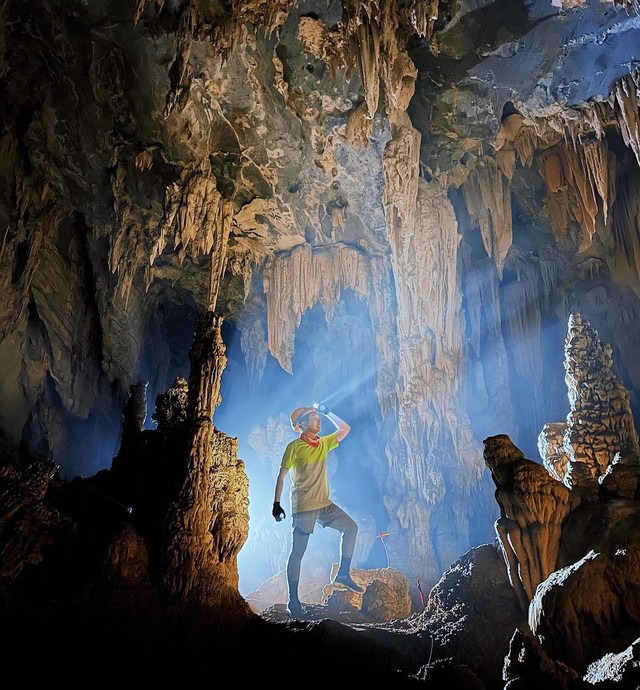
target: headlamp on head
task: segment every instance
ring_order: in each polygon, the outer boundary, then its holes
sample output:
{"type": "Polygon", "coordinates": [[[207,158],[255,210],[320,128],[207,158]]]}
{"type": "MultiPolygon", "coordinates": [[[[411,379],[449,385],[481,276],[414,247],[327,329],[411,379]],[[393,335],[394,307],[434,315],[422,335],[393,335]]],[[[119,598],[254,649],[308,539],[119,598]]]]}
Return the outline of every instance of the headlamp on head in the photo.
{"type": "Polygon", "coordinates": [[[314,407],[299,407],[291,413],[290,420],[291,425],[293,430],[299,433],[302,431],[300,424],[311,413],[316,411],[314,407]]]}

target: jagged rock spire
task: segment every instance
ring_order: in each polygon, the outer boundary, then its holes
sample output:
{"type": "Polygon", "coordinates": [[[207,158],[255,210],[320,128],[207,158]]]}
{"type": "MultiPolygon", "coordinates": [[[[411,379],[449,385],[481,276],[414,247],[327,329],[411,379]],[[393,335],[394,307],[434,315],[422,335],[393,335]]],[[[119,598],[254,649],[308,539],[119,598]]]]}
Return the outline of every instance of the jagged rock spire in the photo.
{"type": "Polygon", "coordinates": [[[590,480],[596,480],[604,474],[618,452],[628,449],[637,449],[638,439],[627,389],[612,369],[613,362],[611,345],[602,343],[596,330],[578,313],[572,313],[568,321],[568,330],[565,342],[565,379],[571,408],[564,425],[555,423],[545,425],[539,437],[538,446],[543,461],[551,475],[562,481],[570,488],[590,480]]]}

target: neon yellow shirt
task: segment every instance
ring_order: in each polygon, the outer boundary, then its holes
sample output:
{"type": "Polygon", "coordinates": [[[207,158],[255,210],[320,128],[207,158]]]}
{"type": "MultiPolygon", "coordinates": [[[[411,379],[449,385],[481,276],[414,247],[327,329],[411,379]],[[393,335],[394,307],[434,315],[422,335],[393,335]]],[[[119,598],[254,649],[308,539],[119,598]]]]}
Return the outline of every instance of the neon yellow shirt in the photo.
{"type": "Polygon", "coordinates": [[[326,467],[326,462],[329,451],[339,447],[335,432],[320,438],[320,442],[316,448],[300,438],[291,441],[286,448],[280,466],[291,470],[291,508],[293,512],[316,510],[330,505],[328,477],[326,467]]]}

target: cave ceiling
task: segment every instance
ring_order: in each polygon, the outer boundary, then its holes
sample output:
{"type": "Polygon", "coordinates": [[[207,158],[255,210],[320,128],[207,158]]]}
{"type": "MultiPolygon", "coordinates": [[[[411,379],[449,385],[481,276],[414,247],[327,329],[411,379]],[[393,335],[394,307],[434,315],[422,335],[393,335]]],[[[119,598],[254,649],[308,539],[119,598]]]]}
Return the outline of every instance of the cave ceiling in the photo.
{"type": "Polygon", "coordinates": [[[564,416],[560,349],[569,312],[583,311],[614,349],[615,360],[634,402],[640,376],[635,347],[640,289],[638,54],[640,24],[637,3],[584,0],[515,2],[259,1],[44,0],[5,3],[0,11],[1,150],[0,351],[3,431],[54,457],[72,475],[108,466],[118,435],[121,405],[131,385],[146,377],[158,394],[185,368],[196,312],[212,306],[241,337],[246,377],[258,384],[269,361],[295,375],[296,340],[315,349],[315,396],[328,392],[327,368],[340,378],[358,371],[374,401],[379,440],[369,445],[383,508],[401,536],[394,547],[413,572],[429,571],[431,577],[469,545],[482,504],[457,510],[479,486],[483,470],[480,441],[491,432],[520,433],[531,449],[543,425],[564,416]],[[448,531],[437,518],[452,512],[455,525],[448,531]],[[543,335],[550,329],[558,349],[551,351],[543,335]],[[97,439],[111,439],[99,453],[97,439]],[[366,317],[353,307],[365,303],[366,317]]]}

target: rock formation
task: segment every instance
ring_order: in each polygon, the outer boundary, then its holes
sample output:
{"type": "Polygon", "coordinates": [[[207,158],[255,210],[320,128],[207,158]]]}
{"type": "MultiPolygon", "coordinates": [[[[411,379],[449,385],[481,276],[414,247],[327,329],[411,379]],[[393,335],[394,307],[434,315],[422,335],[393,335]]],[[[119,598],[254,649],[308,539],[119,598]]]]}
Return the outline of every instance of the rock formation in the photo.
{"type": "Polygon", "coordinates": [[[597,332],[578,314],[572,314],[569,318],[564,357],[565,377],[571,409],[565,425],[553,424],[545,425],[539,437],[539,450],[544,463],[552,476],[562,481],[570,488],[588,480],[599,480],[607,471],[617,453],[624,449],[638,454],[638,438],[631,409],[628,391],[612,369],[612,347],[600,342],[597,332]]]}
{"type": "MultiPolygon", "coordinates": [[[[254,429],[272,429],[294,406],[330,396],[354,430],[337,457],[336,492],[362,523],[359,570],[397,569],[407,578],[414,614],[423,608],[416,582],[429,590],[461,555],[491,539],[496,516],[520,606],[528,605],[540,580],[586,556],[583,520],[603,521],[602,545],[637,496],[638,330],[640,319],[640,139],[637,0],[503,2],[218,0],[6,1],[0,12],[0,428],[7,440],[8,506],[28,506],[38,540],[18,539],[29,522],[16,523],[5,567],[16,572],[43,559],[51,536],[35,528],[51,522],[64,536],[87,510],[96,531],[101,508],[126,520],[104,557],[112,570],[143,585],[162,570],[170,592],[188,594],[210,548],[217,553],[205,587],[214,601],[241,576],[234,557],[258,551],[273,577],[282,569],[288,534],[268,519],[269,488],[256,492],[263,466],[276,459],[287,438],[274,432],[266,446],[248,442],[254,429]],[[219,314],[228,367],[200,372],[215,397],[195,404],[190,353],[200,313],[219,314]],[[576,396],[567,418],[559,353],[570,314],[581,314],[611,348],[592,343],[587,370],[567,369],[565,381],[576,396]],[[170,440],[201,414],[206,418],[185,444],[194,449],[181,477],[153,475],[149,453],[186,455],[170,440]],[[497,444],[489,473],[483,463],[482,438],[497,444]],[[547,473],[533,458],[540,432],[547,473]],[[17,487],[33,485],[37,500],[18,498],[17,487]],[[171,506],[172,518],[163,533],[158,516],[171,506]],[[133,508],[141,530],[130,528],[127,508],[133,508]],[[375,534],[390,533],[383,553],[375,534]],[[157,407],[148,411],[139,384],[157,407]],[[121,473],[120,495],[108,484],[121,473]],[[524,509],[532,523],[512,515],[524,509]],[[181,541],[187,525],[193,542],[181,541]],[[615,359],[617,379],[606,364],[615,359]]],[[[443,657],[419,663],[415,682],[430,681],[446,668],[443,657]]],[[[524,657],[535,653],[535,639],[522,638],[524,657]]],[[[571,347],[578,346],[586,325],[576,323],[571,347]]]]}
{"type": "Polygon", "coordinates": [[[561,687],[583,687],[606,680],[624,680],[622,687],[638,681],[632,669],[639,628],[636,592],[640,571],[637,556],[640,522],[638,445],[627,391],[612,370],[611,348],[601,343],[596,331],[577,313],[569,318],[565,350],[565,370],[571,408],[566,425],[547,425],[541,434],[541,450],[551,449],[542,465],[526,458],[506,435],[485,439],[485,458],[497,488],[496,497],[502,512],[495,526],[510,580],[528,624],[513,636],[505,665],[505,680],[523,687],[535,687],[541,683],[561,687]]]}

